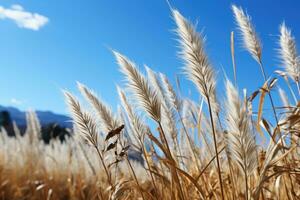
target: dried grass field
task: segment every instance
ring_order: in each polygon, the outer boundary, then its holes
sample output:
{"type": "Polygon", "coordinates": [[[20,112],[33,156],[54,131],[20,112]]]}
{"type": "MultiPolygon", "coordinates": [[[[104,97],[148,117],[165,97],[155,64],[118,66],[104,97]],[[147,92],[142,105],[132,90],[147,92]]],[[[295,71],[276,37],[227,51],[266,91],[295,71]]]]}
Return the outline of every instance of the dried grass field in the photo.
{"type": "Polygon", "coordinates": [[[250,17],[239,7],[233,5],[232,9],[238,30],[231,33],[231,48],[232,70],[233,78],[220,82],[216,72],[205,51],[205,34],[197,32],[196,27],[177,10],[170,9],[176,26],[175,33],[178,40],[179,55],[183,62],[183,71],[187,79],[193,83],[202,98],[197,100],[183,96],[180,91],[187,89],[174,86],[165,75],[146,67],[146,75],[142,73],[135,63],[120,52],[112,51],[120,70],[126,81],[126,86],[116,88],[120,101],[117,112],[112,112],[111,108],[90,89],[82,83],[78,83],[78,88],[86,102],[81,101],[69,91],[63,91],[74,124],[73,135],[65,141],[53,140],[47,145],[40,139],[41,127],[35,112],[27,112],[27,131],[23,136],[15,125],[16,137],[8,137],[3,128],[0,132],[0,200],[41,200],[70,199],[74,200],[97,199],[123,200],[128,199],[156,200],[167,199],[173,200],[210,199],[229,200],[233,199],[260,200],[276,199],[281,200],[293,200],[300,199],[300,149],[299,145],[300,127],[299,79],[300,73],[300,62],[295,40],[290,30],[284,23],[280,25],[278,40],[278,50],[273,57],[281,60],[281,65],[270,77],[265,71],[265,67],[262,61],[264,54],[261,43],[250,17]],[[239,58],[235,56],[236,38],[243,40],[243,47],[256,62],[261,73],[259,80],[262,86],[255,91],[248,91],[239,88],[236,62],[239,58]],[[223,95],[215,91],[217,87],[226,88],[223,95]]]}

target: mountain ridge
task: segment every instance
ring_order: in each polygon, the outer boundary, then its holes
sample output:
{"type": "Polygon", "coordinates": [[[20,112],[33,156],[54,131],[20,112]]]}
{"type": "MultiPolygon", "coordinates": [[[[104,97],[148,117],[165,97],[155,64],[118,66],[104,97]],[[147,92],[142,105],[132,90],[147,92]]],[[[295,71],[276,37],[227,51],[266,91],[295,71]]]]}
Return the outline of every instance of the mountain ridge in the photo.
{"type": "MultiPolygon", "coordinates": [[[[68,116],[62,114],[58,114],[51,111],[43,111],[37,110],[35,111],[40,121],[41,125],[46,125],[52,123],[56,123],[64,127],[66,127],[71,128],[72,126],[71,118],[68,116]]],[[[26,112],[24,111],[22,111],[15,107],[11,106],[4,106],[0,105],[0,111],[8,111],[10,115],[12,121],[14,121],[20,126],[25,126],[26,124],[26,112]]]]}

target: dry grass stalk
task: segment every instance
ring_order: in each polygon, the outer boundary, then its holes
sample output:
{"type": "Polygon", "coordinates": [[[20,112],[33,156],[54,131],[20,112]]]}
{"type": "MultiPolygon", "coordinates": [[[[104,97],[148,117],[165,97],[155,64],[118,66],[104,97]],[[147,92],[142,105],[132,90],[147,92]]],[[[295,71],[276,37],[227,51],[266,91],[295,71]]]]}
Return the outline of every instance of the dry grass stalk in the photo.
{"type": "Polygon", "coordinates": [[[213,107],[218,107],[217,104],[215,86],[216,84],[214,72],[209,62],[204,50],[204,40],[201,35],[198,34],[193,26],[176,10],[172,10],[174,19],[177,25],[176,32],[180,38],[181,52],[180,54],[185,63],[184,70],[188,77],[196,86],[202,96],[206,99],[208,104],[210,117],[215,149],[218,171],[219,181],[222,197],[224,200],[224,193],[222,184],[221,169],[218,153],[215,126],[213,118],[213,107]]]}
{"type": "MultiPolygon", "coordinates": [[[[121,69],[121,70],[126,77],[128,82],[128,86],[131,91],[138,101],[138,105],[145,110],[149,117],[156,121],[159,127],[160,136],[163,143],[165,147],[166,151],[165,151],[167,158],[171,160],[173,164],[175,164],[167,138],[161,123],[161,103],[157,95],[157,91],[153,90],[150,86],[147,80],[137,69],[134,63],[124,56],[119,53],[114,51],[114,54],[121,69]]],[[[174,182],[179,192],[180,199],[184,199],[184,195],[181,186],[180,180],[177,173],[175,168],[171,165],[170,167],[175,181],[174,182]]]]}
{"type": "MultiPolygon", "coordinates": [[[[261,54],[262,49],[261,46],[260,41],[251,22],[250,17],[246,14],[244,12],[241,7],[240,9],[234,5],[233,4],[232,8],[242,36],[243,38],[244,43],[245,47],[256,61],[258,62],[264,79],[265,84],[269,84],[268,83],[269,80],[265,71],[264,67],[262,63],[261,54]]],[[[273,113],[276,123],[276,129],[278,130],[279,136],[280,141],[281,139],[281,141],[282,146],[284,142],[282,139],[283,134],[282,133],[279,124],[277,113],[274,102],[271,92],[271,87],[268,85],[266,91],[269,97],[272,108],[273,113]]],[[[294,193],[293,185],[290,174],[288,177],[290,182],[292,186],[292,193],[294,193]]],[[[274,132],[272,139],[276,138],[277,133],[278,132],[274,132]]],[[[284,148],[282,151],[285,152],[284,148]]],[[[286,159],[283,160],[286,162],[286,159]]],[[[297,83],[298,89],[299,87],[297,83]]]]}
{"type": "Polygon", "coordinates": [[[228,144],[228,148],[230,152],[231,160],[236,163],[239,168],[244,175],[245,181],[245,199],[249,199],[248,177],[253,173],[257,166],[256,147],[254,136],[250,129],[250,119],[247,110],[246,104],[242,104],[239,99],[239,96],[237,91],[229,80],[226,80],[226,86],[227,100],[226,105],[227,115],[226,113],[227,118],[226,125],[228,133],[228,138],[227,140],[228,144]]]}
{"type": "Polygon", "coordinates": [[[75,122],[74,122],[80,131],[80,132],[85,139],[87,141],[92,145],[94,146],[99,156],[102,165],[105,171],[108,181],[111,186],[113,186],[110,173],[107,168],[106,164],[105,164],[103,156],[98,146],[98,135],[96,123],[94,122],[92,117],[87,113],[82,111],[80,104],[71,93],[67,92],[64,92],[65,96],[67,100],[67,104],[69,107],[71,113],[75,122]]]}

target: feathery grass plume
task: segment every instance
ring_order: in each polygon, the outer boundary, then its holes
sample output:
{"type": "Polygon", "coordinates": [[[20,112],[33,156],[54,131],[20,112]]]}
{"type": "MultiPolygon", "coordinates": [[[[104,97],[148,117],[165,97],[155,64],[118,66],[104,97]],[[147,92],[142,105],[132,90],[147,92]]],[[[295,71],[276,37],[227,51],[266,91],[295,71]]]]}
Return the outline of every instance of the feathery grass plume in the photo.
{"type": "Polygon", "coordinates": [[[172,163],[172,165],[169,165],[172,175],[174,179],[174,183],[176,184],[177,188],[180,198],[184,199],[184,196],[179,177],[176,169],[174,165],[175,164],[171,152],[167,139],[166,135],[162,127],[161,120],[161,107],[162,105],[158,96],[157,92],[151,88],[146,78],[139,72],[134,63],[127,58],[121,54],[115,51],[113,51],[114,54],[121,69],[121,72],[126,76],[128,83],[129,88],[138,102],[138,104],[141,108],[145,110],[149,117],[156,121],[159,127],[161,139],[164,142],[167,154],[166,155],[172,163]]]}
{"type": "MultiPolygon", "coordinates": [[[[244,44],[246,48],[250,53],[254,59],[258,62],[265,82],[267,82],[267,76],[264,69],[261,59],[261,53],[262,51],[260,42],[258,37],[251,22],[251,21],[250,17],[246,14],[244,12],[241,8],[239,8],[234,5],[233,4],[232,9],[233,11],[241,33],[242,33],[244,44]]],[[[278,132],[280,136],[280,137],[282,141],[282,133],[280,129],[279,122],[276,110],[272,96],[269,89],[269,91],[267,91],[271,104],[274,117],[278,128],[278,132]]],[[[290,182],[292,186],[292,192],[294,192],[294,187],[291,178],[290,174],[288,177],[290,182]]],[[[296,82],[298,87],[298,91],[299,90],[299,86],[298,82],[296,82]]],[[[284,148],[282,151],[285,152],[284,148]]],[[[284,159],[285,161],[286,163],[286,159],[284,159]]],[[[273,136],[276,136],[276,132],[275,135],[273,136]]]]}
{"type": "Polygon", "coordinates": [[[41,126],[38,118],[36,113],[32,110],[29,110],[26,114],[26,121],[27,123],[26,134],[28,134],[31,142],[40,138],[41,134],[41,126]]]}
{"type": "MultiPolygon", "coordinates": [[[[268,83],[267,75],[266,75],[264,67],[261,60],[261,45],[258,37],[251,22],[250,16],[244,13],[244,11],[240,8],[234,5],[232,5],[232,9],[235,16],[236,21],[239,27],[241,34],[243,38],[245,48],[249,51],[252,56],[258,63],[260,67],[265,84],[266,83],[268,83]]],[[[274,103],[270,90],[266,91],[269,97],[271,104],[274,117],[277,124],[278,125],[278,119],[274,103]]],[[[281,135],[280,127],[278,126],[280,134],[281,135]]]]}
{"type": "Polygon", "coordinates": [[[16,122],[17,121],[13,121],[13,129],[16,136],[17,137],[21,137],[21,132],[16,122]]]}
{"type": "Polygon", "coordinates": [[[111,187],[113,186],[110,173],[107,168],[105,164],[103,156],[98,146],[99,141],[98,140],[98,135],[97,126],[93,119],[88,113],[83,111],[79,102],[72,94],[66,91],[64,91],[65,99],[66,97],[66,102],[68,106],[72,116],[75,125],[78,129],[82,135],[83,138],[88,142],[95,148],[100,159],[102,165],[105,171],[106,176],[109,183],[111,187]]]}
{"type": "Polygon", "coordinates": [[[113,114],[110,108],[101,101],[94,92],[81,83],[77,82],[78,87],[81,93],[87,100],[97,113],[101,123],[101,128],[103,132],[107,133],[112,130],[116,129],[121,124],[119,120],[113,114]]]}
{"type": "MultiPolygon", "coordinates": [[[[241,33],[242,34],[245,47],[250,53],[254,59],[258,62],[265,82],[267,82],[267,78],[261,59],[261,53],[262,51],[260,42],[258,37],[251,22],[251,21],[250,17],[246,14],[244,12],[241,8],[239,8],[234,5],[233,4],[232,9],[233,11],[241,33]]],[[[271,93],[268,90],[268,95],[271,103],[273,114],[277,125],[280,138],[282,138],[282,133],[280,129],[280,126],[278,126],[279,122],[277,115],[276,109],[274,103],[271,93]]],[[[291,176],[289,174],[289,181],[292,185],[292,192],[294,192],[294,187],[291,180],[291,176]]],[[[299,90],[299,86],[298,82],[296,82],[298,87],[298,91],[299,90]]],[[[283,152],[285,151],[283,148],[283,152]]]]}
{"type": "Polygon", "coordinates": [[[243,39],[243,44],[245,49],[249,51],[249,52],[255,60],[259,63],[261,63],[261,54],[262,50],[260,41],[256,33],[251,21],[251,17],[245,13],[244,12],[241,7],[237,7],[236,5],[232,5],[232,9],[238,26],[242,37],[243,39]]]}
{"type": "MultiPolygon", "coordinates": [[[[176,126],[176,116],[172,109],[168,104],[166,95],[160,81],[157,76],[156,72],[155,72],[149,68],[150,67],[145,66],[147,73],[149,81],[151,84],[154,90],[158,95],[159,101],[161,104],[161,118],[159,124],[159,128],[161,136],[162,141],[165,143],[171,156],[173,161],[176,161],[172,164],[175,165],[175,163],[179,163],[178,156],[179,155],[182,161],[182,156],[181,152],[179,148],[177,127],[176,126]]],[[[175,178],[176,184],[180,185],[179,181],[180,180],[175,178]]],[[[181,186],[179,186],[180,188],[178,189],[182,190],[181,186]]],[[[177,172],[173,170],[173,174],[174,172],[176,173],[177,172]]]]}
{"type": "Polygon", "coordinates": [[[159,98],[161,103],[165,104],[166,103],[165,100],[165,96],[163,90],[163,88],[158,78],[157,77],[157,73],[152,70],[152,69],[145,65],[145,68],[147,73],[147,77],[149,81],[150,84],[153,88],[157,94],[159,98]]]}
{"type": "Polygon", "coordinates": [[[290,29],[286,27],[285,23],[280,24],[280,33],[279,44],[280,48],[278,52],[279,52],[279,56],[286,72],[291,79],[296,82],[299,82],[300,70],[300,60],[297,51],[295,38],[292,36],[291,31],[290,29]]]}
{"type": "MultiPolygon", "coordinates": [[[[166,115],[160,120],[173,120],[174,122],[176,121],[176,117],[175,114],[170,106],[173,106],[169,104],[167,96],[163,85],[158,78],[157,73],[155,72],[147,66],[145,66],[147,73],[148,76],[147,77],[149,80],[154,89],[157,93],[160,101],[162,105],[162,111],[166,112],[161,114],[164,115],[166,115]]],[[[173,123],[171,122],[166,122],[169,123],[173,123]]]]}
{"type": "Polygon", "coordinates": [[[226,108],[227,112],[226,117],[228,136],[227,143],[231,158],[231,160],[235,162],[245,177],[246,192],[245,194],[247,199],[249,198],[248,189],[248,178],[256,168],[257,164],[256,151],[256,145],[255,141],[254,136],[251,132],[250,120],[247,112],[246,103],[242,104],[239,98],[238,91],[228,79],[226,81],[226,89],[227,95],[226,108]]]}
{"type": "MultiPolygon", "coordinates": [[[[166,91],[166,90],[167,85],[162,84],[162,83],[158,77],[156,72],[155,72],[147,66],[145,66],[147,73],[149,81],[150,82],[157,93],[160,99],[160,101],[162,104],[162,115],[165,117],[162,117],[162,120],[165,125],[167,124],[167,128],[170,130],[167,132],[171,132],[173,136],[171,137],[177,137],[176,129],[175,124],[176,119],[176,115],[173,109],[171,109],[175,106],[171,105],[175,103],[174,102],[169,102],[169,99],[167,95],[168,91],[166,91]]],[[[178,102],[175,102],[177,103],[177,107],[179,107],[178,102]]],[[[167,89],[171,89],[169,88],[167,88],[167,89]]],[[[175,95],[175,94],[176,93],[172,94],[175,95]]]]}
{"type": "MultiPolygon", "coordinates": [[[[174,90],[167,77],[165,74],[160,73],[160,79],[162,83],[162,85],[164,89],[165,99],[168,103],[168,108],[171,107],[170,112],[173,111],[174,111],[174,115],[175,116],[176,111],[178,113],[179,119],[182,125],[183,130],[184,134],[185,132],[186,138],[190,147],[190,152],[193,156],[192,159],[196,164],[198,171],[200,171],[200,168],[198,164],[198,155],[197,155],[194,141],[192,141],[189,135],[188,130],[186,126],[182,117],[181,111],[183,102],[177,96],[177,95],[174,90]]],[[[178,148],[181,156],[182,156],[181,150],[182,149],[178,148]]],[[[176,118],[174,116],[174,122],[176,121],[176,118]]],[[[174,123],[174,127],[176,127],[175,123],[174,123]]]]}
{"type": "Polygon", "coordinates": [[[97,128],[96,124],[93,119],[88,113],[83,111],[79,102],[72,94],[66,91],[64,91],[65,98],[71,114],[74,121],[74,125],[77,127],[80,132],[83,139],[87,142],[94,146],[98,146],[98,137],[97,128]]]}
{"type": "Polygon", "coordinates": [[[130,125],[134,131],[136,137],[142,140],[143,140],[144,137],[149,128],[145,125],[137,114],[133,111],[132,107],[128,101],[124,91],[118,86],[117,85],[117,89],[120,101],[123,108],[125,110],[128,117],[131,123],[130,124],[130,125]]]}
{"type": "Polygon", "coordinates": [[[173,16],[177,26],[176,32],[180,38],[181,51],[180,54],[181,57],[185,63],[184,71],[188,77],[195,85],[201,94],[204,98],[211,97],[211,98],[215,97],[215,91],[216,83],[214,71],[209,61],[204,49],[205,38],[200,34],[196,32],[195,27],[186,20],[177,10],[173,10],[173,16]]]}
{"type": "MultiPolygon", "coordinates": [[[[262,51],[260,42],[258,37],[251,22],[251,21],[250,17],[246,14],[244,12],[241,8],[239,8],[234,5],[233,4],[232,9],[233,11],[241,33],[242,34],[245,47],[250,53],[254,59],[258,62],[265,82],[267,82],[267,78],[261,59],[261,53],[262,51]]],[[[279,122],[276,110],[272,96],[269,89],[269,91],[267,91],[271,104],[274,117],[278,128],[278,132],[281,139],[282,133],[280,129],[280,126],[278,126],[279,122]]],[[[294,192],[294,187],[291,178],[290,174],[289,177],[288,175],[289,181],[292,185],[292,192],[294,192]]],[[[298,82],[296,82],[298,87],[298,91],[299,90],[299,86],[298,82]]],[[[284,148],[282,151],[285,152],[284,148]]],[[[276,137],[276,133],[274,133],[275,135],[276,137]]]]}
{"type": "Polygon", "coordinates": [[[161,116],[161,121],[163,126],[166,130],[167,135],[168,139],[168,143],[173,142],[173,147],[177,148],[176,147],[177,135],[177,131],[175,123],[176,122],[176,118],[175,114],[172,110],[168,104],[166,95],[162,85],[160,81],[157,76],[156,72],[155,72],[147,66],[145,66],[147,73],[149,81],[150,82],[157,93],[161,103],[162,103],[161,112],[162,118],[161,116]]]}
{"type": "Polygon", "coordinates": [[[162,73],[160,73],[160,78],[162,82],[162,86],[163,86],[166,98],[166,99],[173,108],[179,111],[181,110],[182,104],[181,100],[178,97],[172,86],[169,81],[166,75],[162,73]]]}
{"type": "Polygon", "coordinates": [[[197,33],[194,26],[187,21],[178,11],[173,9],[172,11],[173,17],[177,25],[177,29],[176,30],[177,34],[180,38],[179,42],[181,46],[181,50],[180,54],[185,63],[184,71],[188,77],[196,86],[202,96],[206,99],[209,109],[210,118],[211,124],[211,128],[213,133],[214,145],[217,163],[218,176],[222,199],[224,199],[224,195],[220,163],[219,159],[219,155],[217,147],[217,141],[214,121],[213,116],[213,112],[214,110],[218,116],[218,109],[216,97],[216,82],[213,68],[209,62],[207,55],[205,53],[204,48],[205,38],[202,37],[201,34],[197,33]]]}
{"type": "Polygon", "coordinates": [[[176,159],[176,161],[178,161],[177,157],[178,153],[178,136],[178,132],[176,126],[176,118],[174,115],[174,114],[171,109],[166,106],[162,106],[162,118],[161,122],[165,131],[167,134],[168,143],[171,144],[172,144],[171,149],[173,154],[176,159]]]}
{"type": "Polygon", "coordinates": [[[158,96],[156,92],[151,88],[148,82],[144,76],[138,70],[133,62],[123,55],[115,51],[113,51],[114,56],[115,56],[122,73],[126,76],[128,83],[128,87],[132,92],[135,97],[138,104],[141,108],[145,110],[148,115],[154,120],[156,121],[160,121],[161,117],[161,104],[158,98],[158,96]]]}
{"type": "Polygon", "coordinates": [[[148,128],[147,130],[146,125],[144,125],[140,118],[133,110],[125,95],[125,93],[118,85],[117,87],[118,94],[121,102],[122,107],[125,112],[124,115],[124,119],[128,125],[128,126],[125,128],[129,130],[128,135],[132,142],[136,145],[137,149],[141,150],[143,147],[143,143],[145,139],[145,135],[146,135],[148,128]],[[126,117],[125,115],[126,113],[126,117]]]}
{"type": "MultiPolygon", "coordinates": [[[[148,140],[145,136],[146,134],[150,132],[150,128],[143,123],[139,116],[135,113],[127,99],[124,91],[118,86],[117,87],[118,94],[119,96],[120,101],[121,99],[121,104],[126,113],[127,117],[129,118],[130,122],[129,124],[134,133],[135,134],[129,134],[131,135],[140,143],[139,147],[142,151],[145,160],[149,170],[150,168],[151,170],[150,160],[149,162],[148,154],[146,150],[148,140]]],[[[154,177],[153,173],[150,170],[150,175],[153,186],[157,193],[157,188],[154,177]]]]}

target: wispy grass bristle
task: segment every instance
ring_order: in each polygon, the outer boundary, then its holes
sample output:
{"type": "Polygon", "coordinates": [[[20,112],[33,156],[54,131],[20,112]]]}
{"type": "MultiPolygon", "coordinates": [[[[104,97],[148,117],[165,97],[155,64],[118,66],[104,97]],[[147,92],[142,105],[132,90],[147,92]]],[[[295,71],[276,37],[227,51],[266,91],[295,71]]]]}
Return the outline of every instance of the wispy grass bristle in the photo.
{"type": "Polygon", "coordinates": [[[117,128],[117,127],[121,125],[121,124],[117,118],[118,117],[114,116],[110,108],[99,99],[96,94],[84,85],[83,84],[78,82],[77,84],[79,89],[81,93],[87,100],[94,109],[96,113],[97,113],[101,123],[102,131],[106,133],[117,128]]]}
{"type": "Polygon", "coordinates": [[[262,46],[261,45],[260,39],[259,39],[252,23],[251,20],[250,16],[245,13],[241,7],[237,7],[236,5],[232,5],[232,9],[234,14],[235,19],[242,37],[244,47],[252,56],[257,62],[261,63],[262,46]]]}
{"type": "Polygon", "coordinates": [[[300,63],[299,56],[297,52],[296,43],[295,38],[291,35],[291,30],[286,27],[285,23],[281,23],[279,30],[280,28],[279,46],[280,46],[279,50],[278,50],[281,61],[285,71],[291,79],[295,81],[295,82],[299,82],[300,70],[300,63]]]}
{"type": "Polygon", "coordinates": [[[115,51],[113,51],[113,52],[120,67],[121,71],[125,76],[127,80],[128,86],[128,87],[136,98],[137,100],[138,105],[147,112],[147,113],[152,119],[156,121],[160,121],[161,117],[161,107],[157,94],[150,86],[148,82],[145,78],[136,67],[134,63],[132,62],[126,57],[119,53],[115,51]]]}

